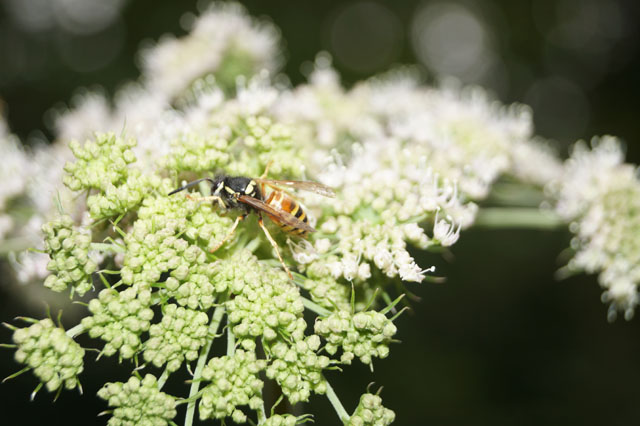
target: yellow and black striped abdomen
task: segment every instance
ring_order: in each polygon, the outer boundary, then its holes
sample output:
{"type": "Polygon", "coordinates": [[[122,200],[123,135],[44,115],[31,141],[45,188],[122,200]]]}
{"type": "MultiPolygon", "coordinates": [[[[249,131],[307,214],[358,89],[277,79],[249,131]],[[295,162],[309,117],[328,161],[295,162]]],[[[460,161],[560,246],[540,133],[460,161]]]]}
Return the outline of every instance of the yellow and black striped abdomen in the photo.
{"type": "MultiPolygon", "coordinates": [[[[265,203],[277,210],[280,210],[288,213],[292,215],[302,222],[307,223],[308,219],[306,214],[300,204],[295,200],[280,191],[272,191],[267,199],[265,203]]],[[[285,224],[278,218],[271,215],[268,215],[272,221],[276,223],[284,231],[288,233],[301,236],[306,237],[308,233],[306,230],[298,228],[285,224]]]]}

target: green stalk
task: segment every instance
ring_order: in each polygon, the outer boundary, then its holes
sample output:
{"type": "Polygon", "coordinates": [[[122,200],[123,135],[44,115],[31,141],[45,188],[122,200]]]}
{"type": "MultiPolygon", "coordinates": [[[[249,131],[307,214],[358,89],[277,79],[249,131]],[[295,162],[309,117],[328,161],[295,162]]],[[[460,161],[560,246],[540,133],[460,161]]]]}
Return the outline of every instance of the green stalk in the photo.
{"type": "Polygon", "coordinates": [[[66,331],[66,334],[71,338],[73,338],[80,334],[84,332],[85,330],[84,326],[80,323],[66,331]]]}
{"type": "Polygon", "coordinates": [[[328,316],[332,313],[329,310],[306,298],[301,296],[301,300],[302,300],[304,306],[311,311],[321,316],[328,316]]]}
{"type": "Polygon", "coordinates": [[[26,250],[33,246],[33,243],[25,238],[13,238],[11,239],[6,239],[2,242],[2,246],[0,248],[0,255],[5,255],[12,252],[21,252],[26,250]]]}
{"type": "Polygon", "coordinates": [[[168,367],[166,367],[158,380],[157,385],[158,383],[158,390],[161,390],[164,385],[170,374],[168,370],[168,367]]]}
{"type": "Polygon", "coordinates": [[[196,402],[194,397],[199,391],[201,375],[204,368],[214,339],[216,335],[225,311],[224,305],[219,305],[214,311],[207,335],[207,341],[203,347],[199,358],[198,359],[189,394],[189,402],[187,408],[184,426],[192,426],[195,412],[196,402]]]}
{"type": "Polygon", "coordinates": [[[233,356],[235,352],[235,336],[233,332],[230,327],[229,325],[227,328],[227,355],[229,356],[233,356]]]}
{"type": "Polygon", "coordinates": [[[558,215],[550,211],[542,210],[538,208],[484,208],[479,210],[474,226],[498,229],[514,229],[512,228],[552,230],[566,225],[558,215]]]}
{"type": "Polygon", "coordinates": [[[325,378],[326,390],[326,395],[333,407],[341,421],[345,423],[349,420],[350,416],[346,411],[332,387],[331,387],[329,383],[325,378]]]}
{"type": "Polygon", "coordinates": [[[90,249],[104,252],[125,253],[125,248],[121,246],[115,244],[105,243],[91,243],[90,245],[90,249]]]}

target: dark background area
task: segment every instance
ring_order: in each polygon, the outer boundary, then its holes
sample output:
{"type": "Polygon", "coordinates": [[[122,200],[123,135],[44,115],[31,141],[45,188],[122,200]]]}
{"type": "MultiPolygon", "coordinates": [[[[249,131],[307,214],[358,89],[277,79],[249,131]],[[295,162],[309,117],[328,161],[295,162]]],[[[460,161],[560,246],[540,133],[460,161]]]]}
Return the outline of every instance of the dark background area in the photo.
{"type": "MultiPolygon", "coordinates": [[[[639,424],[640,320],[608,322],[595,276],[579,276],[558,282],[554,277],[560,252],[569,245],[569,232],[473,229],[464,232],[449,261],[427,257],[419,264],[436,264],[447,283],[414,285],[409,288],[423,299],[397,321],[401,343],[392,347],[390,359],[375,362],[375,373],[360,365],[345,368],[345,373],[328,376],[349,412],[370,381],[383,386],[383,403],[397,412],[397,425],[455,425],[536,424],[624,425],[639,424]]],[[[503,103],[525,102],[533,106],[537,135],[556,140],[562,149],[575,140],[601,134],[619,135],[627,144],[629,161],[640,160],[638,109],[640,94],[640,39],[635,24],[640,21],[639,4],[634,1],[581,1],[577,0],[417,2],[289,2],[243,1],[253,16],[269,16],[281,30],[287,57],[285,72],[295,84],[304,80],[300,67],[322,49],[330,52],[346,86],[400,63],[422,63],[432,80],[435,73],[446,73],[490,88],[503,103]]],[[[0,92],[11,129],[27,142],[52,137],[45,118],[47,110],[59,102],[69,102],[77,87],[99,85],[109,93],[138,75],[135,60],[140,43],[166,33],[183,34],[178,18],[187,11],[195,11],[195,2],[105,1],[123,6],[112,18],[87,29],[37,13],[48,0],[5,0],[0,5],[0,92]]],[[[95,416],[107,406],[93,395],[105,381],[125,380],[130,370],[104,359],[98,364],[88,363],[82,377],[86,396],[65,391],[54,405],[45,390],[31,403],[28,396],[37,383],[31,372],[0,386],[0,407],[5,424],[105,424],[107,419],[95,416]]],[[[0,285],[0,318],[6,322],[17,315],[44,316],[44,309],[26,305],[7,285],[0,285]]],[[[318,425],[338,424],[326,398],[314,397],[306,412],[314,413],[318,425]]],[[[0,351],[0,375],[5,376],[19,369],[9,350],[0,351]]],[[[9,341],[10,332],[3,330],[0,340],[9,341]]]]}

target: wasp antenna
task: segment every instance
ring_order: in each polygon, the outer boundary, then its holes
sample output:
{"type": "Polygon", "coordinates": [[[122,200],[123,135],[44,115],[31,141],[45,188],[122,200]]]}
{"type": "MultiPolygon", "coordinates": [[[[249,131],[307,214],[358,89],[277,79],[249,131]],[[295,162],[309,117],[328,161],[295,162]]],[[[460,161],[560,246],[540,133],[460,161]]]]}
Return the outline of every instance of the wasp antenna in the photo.
{"type": "Polygon", "coordinates": [[[214,182],[212,178],[202,178],[197,180],[190,182],[183,186],[170,192],[168,195],[172,195],[178,192],[182,191],[191,187],[201,182],[206,180],[212,183],[213,184],[214,182]]]}

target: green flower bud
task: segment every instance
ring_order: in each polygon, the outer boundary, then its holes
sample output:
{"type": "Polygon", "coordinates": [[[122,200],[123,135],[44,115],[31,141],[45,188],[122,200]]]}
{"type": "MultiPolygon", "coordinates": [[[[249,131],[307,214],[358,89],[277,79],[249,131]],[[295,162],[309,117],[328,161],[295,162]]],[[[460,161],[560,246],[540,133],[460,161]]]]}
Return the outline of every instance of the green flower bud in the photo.
{"type": "Polygon", "coordinates": [[[206,419],[211,418],[220,419],[231,417],[235,423],[246,423],[247,416],[237,406],[248,405],[254,410],[258,410],[262,405],[262,399],[261,394],[263,383],[258,377],[258,373],[266,368],[266,360],[256,360],[255,353],[240,350],[235,351],[234,355],[211,359],[202,371],[202,379],[207,382],[212,382],[203,389],[199,407],[200,419],[206,419]]]}
{"type": "Polygon", "coordinates": [[[83,370],[83,364],[84,350],[60,328],[56,327],[51,319],[44,319],[26,328],[17,329],[13,335],[13,341],[18,346],[15,356],[16,361],[25,364],[32,369],[34,373],[49,391],[55,391],[63,385],[67,389],[72,389],[79,385],[78,376],[83,370]]]}
{"type": "Polygon", "coordinates": [[[176,416],[176,402],[173,396],[161,392],[158,388],[157,380],[152,374],[148,374],[141,380],[133,375],[126,383],[117,382],[105,384],[98,392],[98,396],[107,401],[109,406],[114,408],[112,416],[109,420],[108,425],[113,426],[142,425],[165,426],[176,416]]]}
{"type": "Polygon", "coordinates": [[[96,263],[89,258],[89,252],[91,241],[90,235],[82,233],[80,229],[73,226],[73,220],[66,215],[43,225],[42,230],[44,237],[45,250],[51,258],[46,268],[53,273],[45,279],[44,286],[54,291],[61,292],[71,286],[73,291],[82,296],[92,288],[91,274],[97,269],[96,263]]]}
{"type": "Polygon", "coordinates": [[[341,363],[350,364],[355,355],[365,364],[371,364],[372,357],[386,358],[389,353],[388,346],[397,329],[393,323],[383,314],[373,311],[359,312],[353,315],[346,311],[337,311],[325,318],[317,320],[315,324],[315,332],[326,339],[328,343],[325,349],[331,354],[335,354],[337,347],[342,347],[341,363]]]}
{"type": "Polygon", "coordinates": [[[349,426],[385,426],[391,424],[395,419],[395,414],[393,411],[382,406],[382,399],[377,395],[366,393],[361,396],[359,404],[354,413],[351,417],[345,424],[349,426]]]}
{"type": "Polygon", "coordinates": [[[163,316],[160,323],[151,325],[149,329],[149,338],[144,345],[144,359],[158,367],[163,366],[166,362],[168,371],[172,372],[177,370],[181,365],[184,359],[191,361],[197,358],[199,349],[205,344],[209,319],[205,313],[183,308],[171,303],[163,308],[163,316]]]}
{"type": "Polygon", "coordinates": [[[82,146],[75,141],[70,143],[70,147],[77,161],[68,163],[64,166],[67,174],[64,178],[64,183],[71,189],[75,191],[90,189],[97,189],[105,191],[109,185],[117,185],[123,182],[128,175],[128,164],[135,161],[135,157],[129,149],[136,145],[136,140],[124,140],[117,137],[112,133],[106,134],[97,134],[95,141],[88,141],[82,146]]]}
{"type": "Polygon", "coordinates": [[[270,354],[273,359],[266,371],[267,377],[276,380],[291,403],[294,404],[300,401],[307,401],[311,391],[321,394],[327,391],[321,372],[329,365],[330,361],[328,357],[316,355],[319,344],[318,336],[312,335],[303,340],[297,340],[293,346],[289,346],[286,342],[279,341],[270,348],[270,354]]]}
{"type": "Polygon", "coordinates": [[[98,298],[90,301],[89,309],[93,316],[84,318],[81,323],[88,331],[90,336],[94,338],[98,337],[107,342],[102,352],[106,355],[111,355],[120,350],[120,356],[126,359],[133,357],[140,350],[142,345],[139,335],[150,329],[150,322],[153,317],[153,312],[149,307],[150,297],[147,290],[132,287],[120,292],[113,289],[105,289],[100,292],[98,298]]]}

